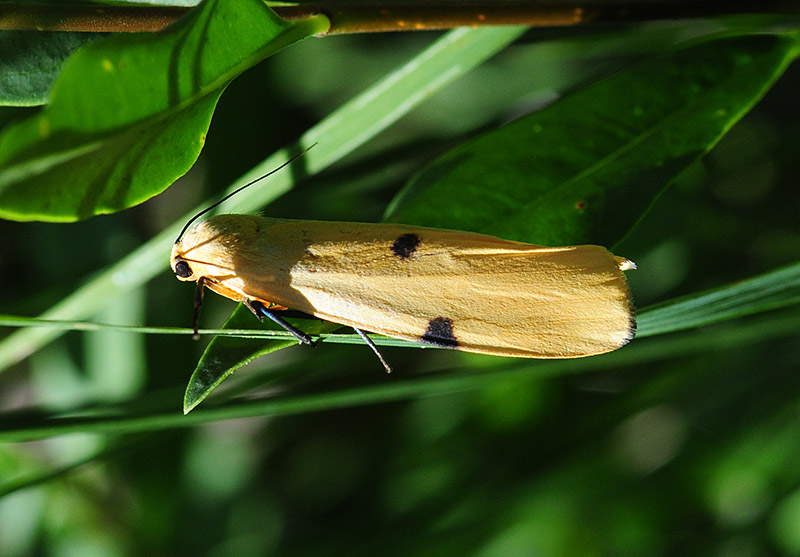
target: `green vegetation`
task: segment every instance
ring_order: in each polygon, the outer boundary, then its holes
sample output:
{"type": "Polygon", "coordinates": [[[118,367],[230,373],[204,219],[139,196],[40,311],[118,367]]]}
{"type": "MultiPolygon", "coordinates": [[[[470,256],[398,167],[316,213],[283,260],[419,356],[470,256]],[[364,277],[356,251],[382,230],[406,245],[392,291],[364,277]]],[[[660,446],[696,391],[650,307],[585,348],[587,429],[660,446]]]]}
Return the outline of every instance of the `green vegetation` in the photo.
{"type": "MultiPolygon", "coordinates": [[[[285,24],[253,0],[209,2],[163,35],[119,35],[93,41],[67,61],[43,111],[27,107],[46,96],[60,58],[82,41],[40,35],[42,59],[18,55],[13,75],[0,78],[0,213],[4,241],[0,250],[0,502],[0,555],[130,554],[481,555],[800,554],[800,344],[800,244],[796,141],[799,38],[788,17],[730,17],[714,20],[543,31],[514,27],[311,38],[326,28],[325,17],[285,24]],[[394,221],[484,232],[541,244],[600,243],[638,263],[627,275],[639,310],[639,336],[618,352],[579,360],[545,361],[482,357],[376,338],[395,371],[389,376],[357,336],[314,321],[299,321],[304,331],[325,333],[318,348],[297,347],[281,333],[265,331],[240,307],[227,326],[245,334],[190,340],[193,287],[176,281],[167,265],[171,244],[190,214],[315,142],[300,161],[227,202],[220,210],[322,220],[394,221]]],[[[200,325],[220,328],[236,305],[208,293],[200,325]]],[[[0,34],[4,52],[30,50],[35,35],[0,34]]]]}

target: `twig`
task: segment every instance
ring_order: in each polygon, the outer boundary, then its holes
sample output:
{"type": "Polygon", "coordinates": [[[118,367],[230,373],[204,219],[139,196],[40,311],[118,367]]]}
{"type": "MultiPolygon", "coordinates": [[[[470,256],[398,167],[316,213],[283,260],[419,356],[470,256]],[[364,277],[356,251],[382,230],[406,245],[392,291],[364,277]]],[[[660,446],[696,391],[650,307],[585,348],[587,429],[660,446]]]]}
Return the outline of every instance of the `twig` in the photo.
{"type": "MultiPolygon", "coordinates": [[[[731,0],[727,2],[687,0],[681,2],[653,3],[611,1],[580,6],[548,6],[538,2],[490,0],[463,2],[432,0],[395,0],[384,2],[312,2],[289,6],[274,6],[275,13],[287,19],[296,19],[322,13],[331,20],[330,34],[445,29],[463,26],[524,25],[535,27],[574,25],[589,22],[612,22],[678,19],[750,13],[800,13],[800,0],[757,2],[750,0],[731,0]]],[[[168,6],[38,4],[23,2],[0,2],[0,30],[80,31],[85,32],[132,32],[157,31],[178,20],[189,8],[168,6]]]]}
{"type": "Polygon", "coordinates": [[[85,5],[46,4],[15,2],[0,2],[0,30],[74,31],[83,32],[135,32],[158,31],[173,23],[189,9],[183,7],[119,5],[109,6],[85,5]]]}

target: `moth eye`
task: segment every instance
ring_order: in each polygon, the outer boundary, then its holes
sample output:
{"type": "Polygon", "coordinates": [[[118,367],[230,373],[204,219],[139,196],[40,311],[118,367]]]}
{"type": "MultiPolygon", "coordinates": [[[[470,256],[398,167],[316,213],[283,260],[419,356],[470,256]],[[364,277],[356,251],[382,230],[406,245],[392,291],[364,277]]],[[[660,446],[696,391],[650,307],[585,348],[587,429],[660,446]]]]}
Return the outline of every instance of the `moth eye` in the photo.
{"type": "Polygon", "coordinates": [[[193,274],[192,270],[189,265],[186,261],[178,261],[175,265],[175,273],[177,277],[184,278],[189,278],[193,274]]]}

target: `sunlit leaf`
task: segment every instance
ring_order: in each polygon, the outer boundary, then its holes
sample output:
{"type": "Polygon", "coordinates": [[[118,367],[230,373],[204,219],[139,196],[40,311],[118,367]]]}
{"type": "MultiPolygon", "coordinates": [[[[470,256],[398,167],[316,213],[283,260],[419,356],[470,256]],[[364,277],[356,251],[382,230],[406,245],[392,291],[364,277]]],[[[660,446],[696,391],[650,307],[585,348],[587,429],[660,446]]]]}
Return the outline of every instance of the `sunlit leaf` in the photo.
{"type": "Polygon", "coordinates": [[[70,221],[120,210],[141,203],[162,191],[192,166],[204,144],[206,132],[218,98],[227,84],[241,72],[293,42],[326,30],[328,20],[323,16],[290,22],[280,19],[260,0],[209,0],[163,32],[118,36],[83,47],[69,58],[52,91],[50,103],[38,115],[8,127],[0,137],[0,217],[21,220],[70,221]]]}

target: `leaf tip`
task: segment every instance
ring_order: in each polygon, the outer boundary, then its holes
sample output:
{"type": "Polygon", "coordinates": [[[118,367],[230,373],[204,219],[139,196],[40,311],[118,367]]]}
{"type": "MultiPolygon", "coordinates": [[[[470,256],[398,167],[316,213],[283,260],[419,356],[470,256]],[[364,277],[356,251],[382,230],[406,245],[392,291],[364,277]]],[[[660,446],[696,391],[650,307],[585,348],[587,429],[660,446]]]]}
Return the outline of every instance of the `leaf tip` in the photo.
{"type": "Polygon", "coordinates": [[[190,387],[187,387],[187,390],[184,396],[183,405],[183,414],[186,415],[202,402],[208,395],[208,391],[203,393],[199,397],[195,395],[190,392],[190,387]]]}

